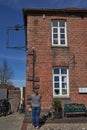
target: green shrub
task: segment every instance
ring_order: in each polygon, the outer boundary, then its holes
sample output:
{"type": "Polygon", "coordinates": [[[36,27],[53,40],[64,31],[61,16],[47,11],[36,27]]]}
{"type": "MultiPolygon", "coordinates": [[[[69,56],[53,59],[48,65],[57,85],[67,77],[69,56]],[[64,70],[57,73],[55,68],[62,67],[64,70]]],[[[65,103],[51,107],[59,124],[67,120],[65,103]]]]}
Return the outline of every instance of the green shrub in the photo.
{"type": "Polygon", "coordinates": [[[53,101],[52,106],[55,111],[62,111],[62,108],[61,101],[55,98],[54,100],[53,98],[53,101]]]}

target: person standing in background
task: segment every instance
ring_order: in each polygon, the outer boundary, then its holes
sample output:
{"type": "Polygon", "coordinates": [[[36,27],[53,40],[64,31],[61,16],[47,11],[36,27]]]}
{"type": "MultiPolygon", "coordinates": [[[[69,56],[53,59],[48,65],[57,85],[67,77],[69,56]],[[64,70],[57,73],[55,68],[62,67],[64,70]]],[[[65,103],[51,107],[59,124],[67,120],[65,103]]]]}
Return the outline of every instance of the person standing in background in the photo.
{"type": "Polygon", "coordinates": [[[32,123],[33,127],[38,129],[40,126],[40,118],[41,104],[41,95],[39,93],[38,89],[34,88],[33,90],[33,94],[29,97],[30,102],[31,102],[32,116],[32,123]]]}

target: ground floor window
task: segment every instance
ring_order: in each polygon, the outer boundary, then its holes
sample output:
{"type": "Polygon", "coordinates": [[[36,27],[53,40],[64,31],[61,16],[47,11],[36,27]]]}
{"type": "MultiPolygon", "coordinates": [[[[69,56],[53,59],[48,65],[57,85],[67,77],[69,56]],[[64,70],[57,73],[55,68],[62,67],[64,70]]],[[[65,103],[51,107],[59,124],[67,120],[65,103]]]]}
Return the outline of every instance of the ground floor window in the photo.
{"type": "Polygon", "coordinates": [[[56,96],[62,97],[69,96],[69,71],[67,67],[54,67],[53,70],[53,94],[54,98],[56,96]]]}

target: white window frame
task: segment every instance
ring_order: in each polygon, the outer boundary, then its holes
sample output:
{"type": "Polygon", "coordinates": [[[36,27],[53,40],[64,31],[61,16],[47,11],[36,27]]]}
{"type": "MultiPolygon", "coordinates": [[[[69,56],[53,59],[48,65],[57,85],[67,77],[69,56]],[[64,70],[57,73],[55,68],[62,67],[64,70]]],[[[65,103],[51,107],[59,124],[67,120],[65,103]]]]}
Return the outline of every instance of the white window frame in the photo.
{"type": "Polygon", "coordinates": [[[60,98],[65,97],[69,97],[69,69],[66,67],[54,67],[53,70],[53,97],[62,97],[60,98]],[[66,76],[66,81],[67,85],[66,90],[67,90],[67,94],[62,94],[62,83],[63,83],[61,79],[62,79],[62,76],[66,76]],[[55,76],[59,77],[59,83],[58,81],[59,85],[59,88],[56,88],[54,86],[56,82],[54,79],[55,76]],[[68,74],[61,74],[61,70],[62,68],[66,69],[67,73],[68,74]],[[54,69],[56,69],[54,68],[59,69],[59,74],[54,74],[54,69]],[[57,96],[57,94],[55,94],[55,90],[59,90],[58,89],[60,90],[60,92],[57,96]]]}
{"type": "Polygon", "coordinates": [[[56,21],[54,20],[53,19],[51,24],[52,28],[52,46],[64,46],[64,47],[68,45],[67,42],[67,24],[65,20],[56,20],[58,22],[58,26],[54,27],[56,26],[53,26],[53,21],[56,21]],[[60,29],[64,29],[65,32],[62,34],[64,34],[65,38],[61,40],[63,40],[65,41],[65,44],[61,44],[60,38],[61,39],[60,36],[62,33],[60,33],[60,29]],[[58,33],[56,33],[58,36],[58,38],[54,38],[53,36],[55,33],[53,31],[54,28],[58,30],[58,33]],[[60,21],[63,21],[65,24],[65,28],[64,26],[60,27],[59,25],[60,21]],[[58,44],[54,44],[54,40],[57,40],[58,42],[58,44]]]}

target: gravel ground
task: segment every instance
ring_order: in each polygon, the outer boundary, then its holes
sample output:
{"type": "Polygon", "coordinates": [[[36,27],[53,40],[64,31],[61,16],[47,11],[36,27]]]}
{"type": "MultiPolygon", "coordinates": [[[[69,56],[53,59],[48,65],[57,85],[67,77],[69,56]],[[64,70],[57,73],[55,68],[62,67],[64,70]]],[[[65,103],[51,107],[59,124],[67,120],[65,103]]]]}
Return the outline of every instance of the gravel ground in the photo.
{"type": "Polygon", "coordinates": [[[0,130],[21,130],[22,125],[24,117],[24,115],[22,114],[16,113],[18,112],[13,112],[15,113],[5,116],[1,116],[0,119],[0,130]]]}
{"type": "MultiPolygon", "coordinates": [[[[45,124],[42,126],[41,126],[39,130],[87,130],[87,123],[58,123],[60,124],[56,123],[53,123],[49,124],[45,124]]],[[[27,130],[35,130],[35,128],[32,128],[32,124],[30,122],[27,127],[27,130]]]]}

